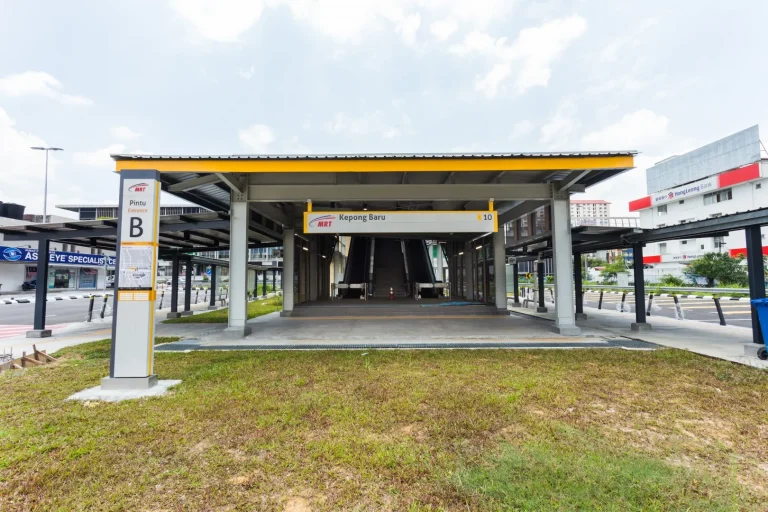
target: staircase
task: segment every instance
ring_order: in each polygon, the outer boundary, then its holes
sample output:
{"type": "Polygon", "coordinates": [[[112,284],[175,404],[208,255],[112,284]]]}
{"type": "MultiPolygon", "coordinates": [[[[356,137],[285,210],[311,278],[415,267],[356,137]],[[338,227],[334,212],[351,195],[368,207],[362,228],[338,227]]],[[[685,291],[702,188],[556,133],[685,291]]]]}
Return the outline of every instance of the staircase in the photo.
{"type": "Polygon", "coordinates": [[[400,241],[396,239],[382,238],[377,238],[375,242],[374,267],[374,297],[384,298],[389,296],[390,288],[392,289],[396,298],[400,298],[408,296],[405,284],[405,273],[404,260],[400,241]]]}

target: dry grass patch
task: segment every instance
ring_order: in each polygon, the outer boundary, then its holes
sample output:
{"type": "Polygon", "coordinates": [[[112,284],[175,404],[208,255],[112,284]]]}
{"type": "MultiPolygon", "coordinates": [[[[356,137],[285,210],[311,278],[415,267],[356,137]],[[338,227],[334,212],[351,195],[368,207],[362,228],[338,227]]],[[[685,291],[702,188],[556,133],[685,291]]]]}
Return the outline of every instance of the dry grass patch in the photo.
{"type": "Polygon", "coordinates": [[[93,407],[63,400],[73,392],[95,385],[108,371],[109,343],[100,342],[62,350],[59,364],[0,375],[0,510],[58,509],[137,510],[464,510],[468,509],[739,510],[762,510],[768,493],[763,485],[768,465],[767,379],[765,372],[677,351],[634,352],[615,350],[530,351],[422,351],[212,352],[157,355],[156,370],[164,378],[184,380],[169,396],[93,407]]]}

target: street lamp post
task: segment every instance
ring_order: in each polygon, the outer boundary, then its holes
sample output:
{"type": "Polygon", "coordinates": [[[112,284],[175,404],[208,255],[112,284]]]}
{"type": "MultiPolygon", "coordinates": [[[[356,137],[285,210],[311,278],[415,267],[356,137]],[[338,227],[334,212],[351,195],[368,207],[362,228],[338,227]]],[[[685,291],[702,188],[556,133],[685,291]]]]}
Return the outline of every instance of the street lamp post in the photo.
{"type": "Polygon", "coordinates": [[[46,223],[47,221],[47,200],[48,178],[48,151],[63,151],[63,148],[53,147],[31,147],[31,149],[45,151],[45,169],[44,192],[44,201],[43,218],[43,222],[46,223]]]}

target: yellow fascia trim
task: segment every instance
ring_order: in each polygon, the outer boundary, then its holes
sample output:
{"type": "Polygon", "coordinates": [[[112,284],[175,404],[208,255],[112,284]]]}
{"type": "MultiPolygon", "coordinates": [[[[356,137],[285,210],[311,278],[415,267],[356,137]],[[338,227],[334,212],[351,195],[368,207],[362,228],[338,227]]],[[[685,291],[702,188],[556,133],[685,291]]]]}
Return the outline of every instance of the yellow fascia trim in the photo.
{"type": "Polygon", "coordinates": [[[378,159],[374,160],[360,159],[318,160],[184,160],[155,160],[149,159],[116,161],[116,171],[129,170],[156,170],[160,172],[189,172],[206,173],[221,172],[244,173],[317,173],[340,172],[470,172],[503,171],[614,170],[634,168],[634,156],[623,156],[565,157],[474,158],[378,159]]]}

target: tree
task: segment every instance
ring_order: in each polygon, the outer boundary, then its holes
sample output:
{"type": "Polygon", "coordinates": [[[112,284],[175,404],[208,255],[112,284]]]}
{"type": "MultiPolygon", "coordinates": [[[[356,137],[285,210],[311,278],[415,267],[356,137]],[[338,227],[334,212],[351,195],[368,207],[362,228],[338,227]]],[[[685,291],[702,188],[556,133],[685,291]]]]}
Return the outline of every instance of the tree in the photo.
{"type": "Polygon", "coordinates": [[[695,281],[698,277],[707,279],[707,287],[714,287],[715,281],[744,285],[747,281],[747,274],[745,269],[741,265],[744,256],[739,256],[735,259],[726,253],[718,253],[713,252],[707,253],[691,262],[683,272],[688,278],[695,281]]]}
{"type": "Polygon", "coordinates": [[[605,261],[599,258],[595,257],[590,257],[587,255],[582,255],[581,260],[581,267],[584,268],[585,264],[585,260],[588,267],[592,268],[604,266],[606,263],[605,261]]]}
{"type": "Polygon", "coordinates": [[[600,274],[604,281],[616,280],[618,273],[627,271],[627,266],[623,256],[618,256],[613,262],[608,264],[601,270],[600,274]]]}

